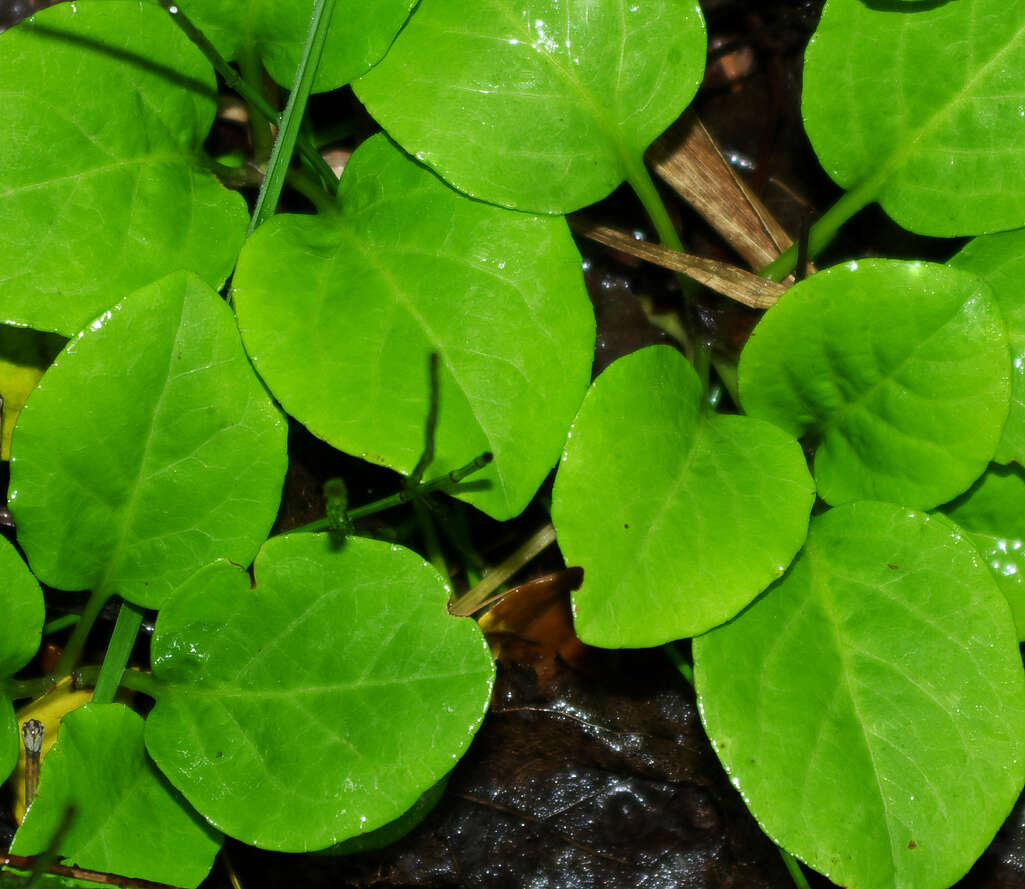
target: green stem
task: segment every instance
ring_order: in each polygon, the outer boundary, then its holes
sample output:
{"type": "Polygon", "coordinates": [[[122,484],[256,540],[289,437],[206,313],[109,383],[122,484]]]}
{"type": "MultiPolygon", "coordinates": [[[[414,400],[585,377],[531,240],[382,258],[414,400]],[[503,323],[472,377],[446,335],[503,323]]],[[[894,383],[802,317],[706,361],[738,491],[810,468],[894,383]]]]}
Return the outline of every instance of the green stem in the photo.
{"type": "MultiPolygon", "coordinates": [[[[173,0],[159,0],[161,6],[169,13],[176,24],[207,58],[222,77],[228,87],[233,90],[270,123],[277,125],[280,117],[265,99],[259,89],[244,78],[229,64],[206,37],[191,21],[173,0]]],[[[303,157],[323,181],[325,187],[332,195],[337,189],[338,180],[330,166],[321,156],[315,145],[304,139],[299,140],[299,150],[303,157]]]]}
{"type": "Polygon", "coordinates": [[[305,197],[313,204],[319,214],[325,215],[337,212],[337,206],[334,199],[328,194],[324,190],[314,178],[301,169],[293,168],[288,171],[286,179],[288,185],[305,197]]]}
{"type": "MultiPolygon", "coordinates": [[[[685,253],[683,244],[655,184],[643,161],[643,157],[637,158],[630,157],[626,162],[627,175],[626,179],[637,196],[652,222],[663,246],[685,253]]],[[[699,285],[682,273],[675,273],[685,301],[690,302],[694,299],[699,285]]],[[[708,349],[707,344],[700,340],[696,343],[690,342],[689,335],[684,328],[684,347],[693,358],[703,349],[708,349]]]]}
{"type": "Polygon", "coordinates": [[[81,615],[75,614],[68,614],[51,620],[44,624],[42,631],[43,636],[54,634],[68,627],[76,625],[81,619],[81,615]]]}
{"type": "MultiPolygon", "coordinates": [[[[119,687],[144,694],[155,699],[159,696],[160,686],[160,681],[151,674],[135,670],[125,670],[119,683],[119,687]]],[[[74,672],[75,684],[77,688],[96,686],[103,668],[99,666],[81,667],[74,672]]]]}
{"type": "Polygon", "coordinates": [[[809,884],[796,858],[781,847],[777,847],[786,866],[797,889],[810,889],[809,884]]]}
{"type": "Polygon", "coordinates": [[[442,549],[435,524],[427,506],[419,499],[413,502],[413,506],[428,555],[428,559],[447,584],[450,577],[449,568],[442,549]]]}
{"type": "MultiPolygon", "coordinates": [[[[827,247],[844,223],[875,199],[879,188],[883,180],[882,169],[851,190],[844,193],[810,229],[808,240],[808,258],[813,259],[827,247]]],[[[799,242],[794,242],[787,250],[761,270],[761,275],[777,282],[785,280],[795,269],[798,261],[799,242]]]]}
{"type": "Polygon", "coordinates": [[[36,699],[51,691],[55,686],[55,681],[51,676],[24,680],[9,679],[2,683],[3,688],[12,700],[27,699],[36,699]]]}
{"type": "MultiPolygon", "coordinates": [[[[351,522],[402,504],[410,502],[435,491],[450,489],[469,475],[490,463],[493,458],[491,452],[486,452],[466,465],[414,488],[408,488],[388,497],[378,500],[366,505],[346,512],[347,519],[351,522]]],[[[296,532],[310,532],[328,530],[329,520],[325,517],[292,530],[296,532]]]]}
{"type": "Polygon", "coordinates": [[[252,234],[262,223],[274,213],[295,148],[307,102],[326,39],[336,0],[316,0],[310,24],[295,78],[295,85],[291,92],[280,122],[278,133],[272,150],[266,177],[260,191],[247,234],[252,234]]]}
{"type": "Polygon", "coordinates": [[[124,674],[143,619],[143,609],[124,601],[121,606],[104,660],[97,677],[93,701],[100,704],[112,703],[118,688],[124,674]]]}
{"type": "MultiPolygon", "coordinates": [[[[254,160],[259,164],[265,163],[270,155],[273,142],[272,133],[269,125],[271,122],[266,120],[250,102],[249,107],[250,129],[254,160]]],[[[239,61],[243,79],[247,83],[258,89],[263,80],[263,68],[255,44],[246,47],[239,61]]]]}
{"type": "Polygon", "coordinates": [[[681,675],[693,689],[694,686],[694,675],[693,668],[678,647],[676,643],[668,643],[663,646],[663,650],[681,675]]]}
{"type": "Polygon", "coordinates": [[[71,673],[79,661],[83,649],[92,628],[108,599],[110,594],[93,591],[86,603],[79,621],[75,626],[73,631],[51,674],[56,680],[71,673]]]}

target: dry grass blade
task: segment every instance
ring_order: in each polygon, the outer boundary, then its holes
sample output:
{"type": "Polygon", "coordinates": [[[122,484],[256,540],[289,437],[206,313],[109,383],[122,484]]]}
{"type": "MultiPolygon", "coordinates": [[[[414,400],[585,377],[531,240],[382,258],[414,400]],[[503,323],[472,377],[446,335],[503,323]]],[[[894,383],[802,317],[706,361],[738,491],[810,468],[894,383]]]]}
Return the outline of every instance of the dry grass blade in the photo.
{"type": "Polygon", "coordinates": [[[639,241],[627,233],[610,227],[595,225],[579,219],[573,219],[570,226],[574,232],[609,247],[680,273],[729,298],[753,308],[763,309],[772,306],[787,289],[785,285],[766,279],[725,262],[694,256],[644,241],[639,241]]]}
{"type": "Polygon", "coordinates": [[[661,178],[698,211],[749,264],[754,269],[761,269],[789,247],[793,240],[727,161],[697,115],[689,114],[683,117],[651,146],[646,158],[661,178]]]}

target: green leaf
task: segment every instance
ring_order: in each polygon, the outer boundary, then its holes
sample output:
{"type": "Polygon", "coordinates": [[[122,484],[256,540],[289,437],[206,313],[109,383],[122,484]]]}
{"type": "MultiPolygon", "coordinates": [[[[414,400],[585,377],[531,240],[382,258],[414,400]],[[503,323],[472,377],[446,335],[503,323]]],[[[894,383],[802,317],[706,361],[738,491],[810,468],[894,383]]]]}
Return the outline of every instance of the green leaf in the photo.
{"type": "Polygon", "coordinates": [[[167,595],[197,568],[221,556],[248,565],[276,515],[285,468],[285,423],[248,364],[230,309],[211,289],[189,273],[177,273],[130,295],[73,339],[53,364],[23,410],[13,440],[10,501],[21,543],[37,576],[50,586],[115,593],[144,607],[160,607],[167,595]]]}
{"type": "Polygon", "coordinates": [[[110,0],[100,3],[61,4],[44,11],[0,36],[0,109],[11,137],[0,140],[0,260],[0,320],[71,335],[127,293],[177,269],[187,268],[218,288],[232,268],[246,228],[247,212],[241,196],[228,191],[203,167],[202,144],[215,115],[215,80],[210,65],[156,5],[132,0],[110,0]]]}
{"type": "Polygon", "coordinates": [[[16,419],[28,396],[65,342],[64,338],[53,334],[22,328],[0,325],[0,397],[2,401],[2,437],[0,441],[0,459],[9,460],[11,436],[16,419]]]}
{"type": "Polygon", "coordinates": [[[931,263],[867,260],[825,270],[793,287],[761,320],[742,354],[739,369],[741,400],[748,414],[770,420],[796,436],[808,435],[818,445],[813,468],[820,496],[831,505],[861,499],[887,500],[918,508],[932,508],[962,493],[984,471],[996,448],[1007,415],[1010,387],[1006,329],[988,285],[972,274],[931,263]]]}
{"type": "MultiPolygon", "coordinates": [[[[180,6],[226,58],[237,60],[255,53],[273,79],[285,87],[292,88],[315,0],[267,3],[262,0],[186,0],[180,6]]],[[[415,4],[415,0],[338,0],[314,83],[313,92],[332,90],[346,84],[366,71],[382,58],[415,4]]]]}
{"type": "Polygon", "coordinates": [[[701,81],[705,65],[705,31],[701,12],[696,0],[609,0],[599,3],[524,2],[520,0],[423,0],[383,61],[353,85],[359,97],[393,138],[460,190],[487,201],[537,212],[568,212],[600,200],[631,174],[630,165],[639,165],[645,148],[686,108],[701,81]]]}
{"type": "Polygon", "coordinates": [[[1019,639],[1025,640],[1025,471],[1020,466],[1013,465],[1005,467],[993,466],[963,495],[940,510],[968,532],[994,575],[1001,590],[1008,600],[1015,618],[1019,639]]]}
{"type": "Polygon", "coordinates": [[[807,544],[783,579],[732,622],[694,641],[695,675],[703,721],[722,761],[761,825],[774,840],[837,883],[854,889],[945,889],[965,873],[989,843],[1016,800],[1025,779],[1025,681],[1009,608],[972,545],[942,518],[924,516],[890,504],[863,502],[839,507],[812,521],[807,544]]]}
{"type": "Polygon", "coordinates": [[[973,240],[949,261],[950,265],[976,274],[989,283],[1007,327],[1012,362],[1010,410],[994,460],[1001,463],[1013,461],[1025,464],[1025,302],[1022,298],[1022,281],[1025,276],[1025,229],[980,237],[973,240]]]}
{"type": "Polygon", "coordinates": [[[0,537],[0,576],[4,583],[2,599],[3,607],[3,618],[0,622],[0,783],[9,776],[18,758],[21,740],[11,698],[2,684],[2,680],[19,670],[35,655],[40,645],[45,609],[42,591],[15,548],[4,538],[0,537]]]}
{"type": "Polygon", "coordinates": [[[320,851],[324,855],[348,855],[378,850],[396,842],[421,824],[443,798],[449,779],[449,774],[422,793],[413,806],[396,819],[368,833],[356,836],[339,844],[320,851]]]}
{"type": "Polygon", "coordinates": [[[56,846],[67,865],[187,887],[197,886],[206,876],[223,839],[179,795],[147,757],[143,741],[144,719],[121,704],[89,704],[63,717],[58,742],[43,761],[37,795],[15,836],[11,849],[13,854],[30,856],[47,850],[69,808],[73,808],[72,820],[56,846]]]}
{"type": "Polygon", "coordinates": [[[255,561],[256,589],[245,572],[221,562],[204,569],[186,583],[160,613],[152,643],[154,673],[159,680],[157,704],[147,720],[146,743],[152,758],[201,813],[227,833],[253,845],[285,851],[313,851],[378,828],[406,812],[424,791],[449,771],[476,733],[488,704],[494,669],[483,637],[475,622],[450,616],[446,611],[447,587],[435,570],[409,549],[350,536],[339,550],[328,536],[304,533],[271,538],[255,561]]]}
{"type": "Polygon", "coordinates": [[[232,288],[240,326],[255,366],[285,410],[334,447],[409,474],[422,454],[430,397],[428,362],[432,350],[440,356],[440,411],[431,476],[454,470],[489,450],[495,461],[468,484],[464,498],[497,519],[511,518],[525,507],[558,458],[564,436],[588,384],[594,344],[594,318],[582,279],[579,256],[563,219],[530,216],[473,201],[450,189],[380,135],[365,142],[348,162],[338,196],[343,213],[315,216],[279,215],[262,226],[244,247],[232,288]]]}
{"type": "Polygon", "coordinates": [[[573,596],[575,628],[583,642],[608,647],[645,647],[701,633],[735,615],[784,570],[804,541],[815,491],[800,446],[792,437],[766,422],[745,417],[718,415],[705,409],[701,384],[692,366],[673,348],[659,346],[643,349],[613,363],[593,384],[574,423],[555,483],[551,512],[566,563],[584,567],[584,584],[573,596]]]}
{"type": "Polygon", "coordinates": [[[803,110],[806,129],[819,159],[835,182],[862,195],[865,201],[878,200],[889,215],[901,225],[921,234],[950,237],[1015,228],[1025,225],[1025,93],[1025,5],[998,0],[962,0],[894,7],[862,0],[829,0],[805,56],[803,110]]]}

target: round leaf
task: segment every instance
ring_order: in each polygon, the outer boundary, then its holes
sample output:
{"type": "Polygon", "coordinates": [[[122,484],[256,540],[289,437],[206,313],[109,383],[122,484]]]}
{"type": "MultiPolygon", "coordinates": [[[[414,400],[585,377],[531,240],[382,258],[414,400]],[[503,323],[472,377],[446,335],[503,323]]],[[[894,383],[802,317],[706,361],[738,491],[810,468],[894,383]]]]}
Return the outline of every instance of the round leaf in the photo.
{"type": "Polygon", "coordinates": [[[701,383],[690,365],[675,349],[661,346],[643,349],[613,363],[593,384],[576,418],[554,485],[552,515],[566,563],[584,567],[584,582],[573,598],[575,627],[583,642],[609,647],[645,647],[700,633],[732,617],[783,572],[804,540],[815,491],[800,447],[794,439],[768,423],[746,417],[717,415],[704,409],[701,383]]]}
{"type": "Polygon", "coordinates": [[[440,356],[440,411],[431,476],[454,470],[490,450],[496,460],[475,476],[464,498],[499,520],[515,516],[525,507],[555,462],[589,380],[594,344],[594,319],[580,271],[580,259],[563,219],[530,216],[473,201],[450,189],[380,135],[363,144],[347,165],[339,196],[343,213],[317,216],[278,215],[263,225],[244,247],[233,285],[240,327],[254,364],[284,408],[332,446],[408,474],[421,456],[430,401],[429,354],[440,356]],[[281,269],[287,269],[287,286],[281,285],[281,269]]]}
{"type": "Polygon", "coordinates": [[[474,621],[452,617],[446,612],[447,588],[438,574],[415,553],[383,542],[351,537],[337,550],[328,535],[298,534],[270,539],[255,562],[256,586],[252,591],[247,573],[220,562],[196,574],[161,610],[152,644],[154,673],[160,681],[157,704],[147,720],[146,744],[155,761],[200,812],[227,833],[250,844],[286,851],[316,850],[387,824],[407,811],[424,791],[449,771],[477,731],[488,703],[494,670],[483,636],[474,621]]]}
{"type": "Polygon", "coordinates": [[[888,504],[862,502],[841,507],[813,520],[807,544],[783,579],[732,622],[694,641],[695,676],[704,723],[722,762],[769,836],[838,884],[854,889],[945,889],[962,876],[990,842],[1020,793],[1025,775],[1025,682],[1010,611],[974,547],[947,522],[888,504]]]}
{"type": "Polygon", "coordinates": [[[1012,362],[1010,410],[994,460],[1003,463],[1014,461],[1025,464],[1025,288],[1022,283],[1025,278],[1025,229],[975,238],[949,261],[950,265],[973,273],[985,279],[991,287],[1007,327],[1012,362]]]}
{"type": "MultiPolygon", "coordinates": [[[[186,0],[180,6],[226,58],[245,59],[250,53],[257,56],[275,81],[288,88],[292,87],[311,18],[315,0],[267,3],[262,0],[186,0]]],[[[335,5],[324,50],[319,62],[313,88],[316,93],[338,88],[365,72],[383,56],[414,5],[416,0],[340,0],[335,5]]]]}
{"type": "Polygon", "coordinates": [[[88,869],[187,887],[197,886],[206,876],[223,839],[177,793],[147,757],[143,740],[144,719],[124,706],[89,704],[63,717],[58,742],[43,761],[38,792],[10,846],[13,854],[31,856],[49,850],[70,806],[74,811],[69,827],[60,834],[56,849],[67,864],[88,869]]]}
{"type": "Polygon", "coordinates": [[[639,164],[646,146],[680,115],[696,92],[705,68],[705,31],[700,9],[695,0],[613,0],[600,3],[523,2],[519,0],[423,0],[383,61],[354,84],[358,96],[394,139],[460,190],[490,202],[540,212],[569,212],[602,199],[629,175],[628,165],[639,164]]]}
{"type": "MultiPolygon", "coordinates": [[[[45,613],[43,596],[39,586],[16,550],[6,539],[0,537],[0,576],[3,580],[3,619],[0,623],[0,680],[20,670],[35,654],[39,648],[45,613]]],[[[12,701],[0,683],[0,780],[6,780],[17,762],[21,741],[12,701]]]]}
{"type": "Polygon", "coordinates": [[[971,0],[908,5],[906,10],[863,0],[829,0],[805,56],[803,110],[806,129],[820,161],[839,186],[860,190],[867,200],[877,200],[896,222],[920,234],[952,237],[1015,228],[1025,224],[1025,85],[1025,5],[998,0],[971,0]]]}
{"type": "Polygon", "coordinates": [[[1025,640],[1025,470],[1018,466],[1013,465],[1005,467],[991,467],[965,494],[943,507],[942,511],[968,532],[993,573],[1001,590],[1007,598],[1014,614],[1019,639],[1025,640]]]}
{"type": "Polygon", "coordinates": [[[189,268],[213,286],[220,286],[233,266],[248,221],[245,205],[240,195],[226,190],[202,165],[199,153],[216,111],[216,85],[211,66],[158,6],[133,0],[110,0],[100,3],[60,4],[44,11],[0,36],[0,108],[9,131],[19,137],[0,140],[0,257],[1,320],[71,335],[127,293],[175,270],[189,268]]]}
{"type": "Polygon", "coordinates": [[[797,436],[809,435],[818,445],[813,468],[820,496],[832,505],[864,498],[886,500],[929,509],[960,494],[983,472],[996,449],[1008,411],[1010,369],[1006,330],[988,285],[972,274],[929,263],[870,260],[830,268],[796,285],[761,320],[742,354],[739,371],[741,399],[748,414],[768,420],[797,436]]]}
{"type": "Polygon", "coordinates": [[[246,359],[230,309],[209,287],[188,273],[174,274],[127,297],[70,342],[51,367],[21,413],[13,442],[10,501],[21,543],[38,578],[60,589],[89,589],[118,594],[144,607],[159,607],[172,589],[200,566],[221,556],[248,565],[276,515],[285,468],[285,424],[246,359]]]}

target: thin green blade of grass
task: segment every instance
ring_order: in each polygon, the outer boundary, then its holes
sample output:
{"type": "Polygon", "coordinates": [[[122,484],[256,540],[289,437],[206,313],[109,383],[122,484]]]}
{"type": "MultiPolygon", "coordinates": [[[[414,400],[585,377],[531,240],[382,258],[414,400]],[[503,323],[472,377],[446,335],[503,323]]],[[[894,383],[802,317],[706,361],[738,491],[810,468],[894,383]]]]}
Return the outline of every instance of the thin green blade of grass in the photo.
{"type": "Polygon", "coordinates": [[[336,0],[317,0],[295,78],[295,86],[291,93],[281,118],[277,137],[273,146],[266,176],[262,185],[250,223],[248,234],[252,234],[275,210],[288,170],[300,131],[303,116],[326,39],[336,0]]]}

